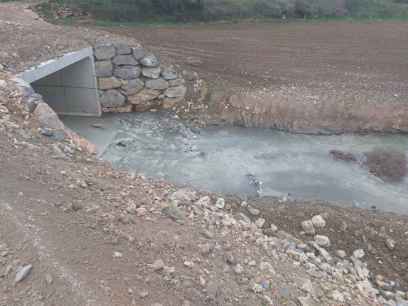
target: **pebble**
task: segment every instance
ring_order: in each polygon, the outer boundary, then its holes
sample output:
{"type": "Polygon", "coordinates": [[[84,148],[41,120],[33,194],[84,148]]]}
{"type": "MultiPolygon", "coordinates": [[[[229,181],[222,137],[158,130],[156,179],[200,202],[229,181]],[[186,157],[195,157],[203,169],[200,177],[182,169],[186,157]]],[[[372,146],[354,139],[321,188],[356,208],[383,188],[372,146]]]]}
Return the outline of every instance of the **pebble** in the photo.
{"type": "Polygon", "coordinates": [[[330,245],[330,240],[327,236],[321,235],[316,235],[314,238],[316,243],[320,246],[325,247],[331,246],[330,245]]]}
{"type": "Polygon", "coordinates": [[[227,253],[225,256],[225,260],[227,264],[231,265],[235,265],[236,264],[236,260],[232,253],[227,253]]]}
{"type": "Polygon", "coordinates": [[[136,215],[140,217],[146,215],[147,211],[148,210],[144,207],[140,207],[136,209],[136,215]]]}
{"type": "Polygon", "coordinates": [[[392,238],[387,238],[385,242],[386,245],[389,250],[393,250],[394,249],[396,244],[395,240],[391,239],[392,238]]]}
{"type": "Polygon", "coordinates": [[[238,264],[233,268],[235,269],[233,269],[236,274],[242,274],[244,270],[242,266],[239,264],[238,264]]]}
{"type": "Polygon", "coordinates": [[[271,224],[270,226],[270,230],[273,232],[275,232],[279,229],[278,228],[275,224],[271,224]]]}
{"type": "Polygon", "coordinates": [[[358,258],[356,259],[360,259],[364,257],[365,255],[365,253],[363,249],[358,249],[353,252],[353,257],[358,258]]]}
{"type": "Polygon", "coordinates": [[[53,282],[53,277],[51,276],[52,275],[47,273],[45,276],[45,281],[46,279],[47,284],[52,284],[53,282]]]}
{"type": "Polygon", "coordinates": [[[306,234],[313,235],[315,234],[315,231],[314,226],[311,220],[306,220],[301,223],[301,226],[303,230],[306,234]]]}
{"type": "Polygon", "coordinates": [[[225,200],[222,198],[218,198],[215,205],[216,205],[216,207],[220,209],[224,209],[225,205],[225,200]]]}
{"type": "Polygon", "coordinates": [[[20,266],[16,274],[15,279],[15,283],[18,283],[24,280],[30,273],[33,267],[31,264],[26,265],[21,267],[20,266]]]}
{"type": "Polygon", "coordinates": [[[164,269],[165,266],[163,261],[160,259],[156,260],[151,266],[152,267],[154,271],[159,271],[163,269],[164,269]]]}
{"type": "Polygon", "coordinates": [[[139,296],[142,298],[146,298],[149,294],[150,293],[146,290],[143,290],[139,292],[139,296]]]}
{"type": "Polygon", "coordinates": [[[347,255],[345,251],[343,250],[338,250],[337,249],[336,254],[339,258],[345,258],[347,255]]]}
{"type": "Polygon", "coordinates": [[[250,214],[254,216],[258,216],[260,214],[260,210],[257,209],[250,206],[247,207],[247,208],[250,214]]]}
{"type": "Polygon", "coordinates": [[[318,228],[322,228],[326,226],[326,222],[322,216],[320,215],[317,215],[313,216],[311,220],[314,226],[318,228]]]}
{"type": "Polygon", "coordinates": [[[113,254],[113,257],[116,258],[122,258],[123,256],[124,255],[120,252],[115,251],[113,254]]]}
{"type": "Polygon", "coordinates": [[[266,221],[264,218],[260,218],[256,220],[255,224],[258,228],[262,228],[264,225],[266,221]]]}

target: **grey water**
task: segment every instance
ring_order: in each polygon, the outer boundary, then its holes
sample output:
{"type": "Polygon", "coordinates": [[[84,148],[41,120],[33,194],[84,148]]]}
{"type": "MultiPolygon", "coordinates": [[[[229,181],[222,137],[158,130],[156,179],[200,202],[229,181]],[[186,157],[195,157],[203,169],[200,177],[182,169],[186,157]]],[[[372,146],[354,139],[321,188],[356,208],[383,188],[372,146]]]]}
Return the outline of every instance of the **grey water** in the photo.
{"type": "Polygon", "coordinates": [[[275,130],[231,127],[190,128],[172,115],[155,113],[109,114],[101,118],[67,117],[63,118],[66,125],[97,145],[100,158],[111,162],[114,167],[123,168],[154,178],[164,179],[177,184],[187,185],[203,190],[238,195],[243,197],[264,196],[291,197],[296,199],[319,200],[327,200],[343,206],[354,206],[364,208],[372,208],[404,214],[408,214],[408,177],[399,183],[386,183],[368,172],[368,170],[356,164],[332,160],[328,151],[335,149],[358,154],[378,148],[385,148],[408,152],[408,135],[352,135],[318,136],[293,134],[275,130]]]}

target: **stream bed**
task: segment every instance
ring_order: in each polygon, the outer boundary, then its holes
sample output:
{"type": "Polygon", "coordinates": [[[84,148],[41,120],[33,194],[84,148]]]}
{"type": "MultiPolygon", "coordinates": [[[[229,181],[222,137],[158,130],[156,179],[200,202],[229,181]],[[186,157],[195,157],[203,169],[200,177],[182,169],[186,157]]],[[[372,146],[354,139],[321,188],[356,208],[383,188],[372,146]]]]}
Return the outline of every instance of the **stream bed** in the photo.
{"type": "Polygon", "coordinates": [[[404,214],[408,214],[408,177],[397,183],[385,183],[359,164],[334,160],[328,153],[332,150],[340,150],[358,155],[377,148],[401,151],[408,155],[408,135],[350,135],[318,136],[294,134],[268,129],[258,129],[234,127],[210,127],[201,129],[190,128],[170,114],[151,113],[107,114],[102,118],[68,117],[61,118],[67,126],[97,145],[100,158],[111,162],[116,168],[125,168],[138,173],[142,173],[148,177],[164,179],[177,184],[192,186],[201,190],[238,195],[242,197],[267,196],[288,197],[311,200],[325,200],[334,202],[338,205],[372,208],[404,214]]]}

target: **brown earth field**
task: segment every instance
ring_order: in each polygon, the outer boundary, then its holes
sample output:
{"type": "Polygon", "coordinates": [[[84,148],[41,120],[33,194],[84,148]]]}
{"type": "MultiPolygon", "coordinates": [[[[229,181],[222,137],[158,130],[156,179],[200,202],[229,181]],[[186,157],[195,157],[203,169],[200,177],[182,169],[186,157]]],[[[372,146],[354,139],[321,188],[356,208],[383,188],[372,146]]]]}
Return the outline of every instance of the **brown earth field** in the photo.
{"type": "Polygon", "coordinates": [[[189,65],[207,81],[211,90],[207,101],[212,118],[247,126],[277,127],[301,132],[324,133],[379,131],[408,131],[408,60],[406,53],[408,46],[408,28],[404,22],[393,21],[371,22],[356,21],[244,23],[234,24],[203,24],[167,27],[107,27],[102,29],[118,34],[136,38],[164,57],[170,57],[184,67],[189,65]]]}

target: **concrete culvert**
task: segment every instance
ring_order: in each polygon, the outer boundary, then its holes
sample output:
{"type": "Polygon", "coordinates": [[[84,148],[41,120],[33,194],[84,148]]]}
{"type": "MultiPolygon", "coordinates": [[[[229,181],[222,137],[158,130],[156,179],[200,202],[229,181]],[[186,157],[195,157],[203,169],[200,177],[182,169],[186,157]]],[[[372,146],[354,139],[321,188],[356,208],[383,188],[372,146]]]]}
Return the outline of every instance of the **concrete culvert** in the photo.
{"type": "Polygon", "coordinates": [[[22,73],[20,76],[23,80],[30,84],[35,91],[43,96],[44,101],[59,115],[96,116],[101,116],[101,107],[99,101],[92,48],[88,48],[66,54],[59,58],[51,60],[36,66],[22,73]]]}

